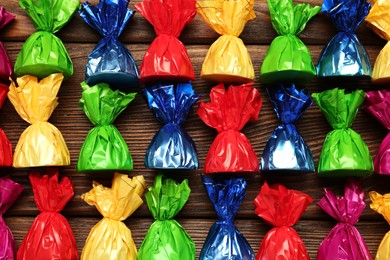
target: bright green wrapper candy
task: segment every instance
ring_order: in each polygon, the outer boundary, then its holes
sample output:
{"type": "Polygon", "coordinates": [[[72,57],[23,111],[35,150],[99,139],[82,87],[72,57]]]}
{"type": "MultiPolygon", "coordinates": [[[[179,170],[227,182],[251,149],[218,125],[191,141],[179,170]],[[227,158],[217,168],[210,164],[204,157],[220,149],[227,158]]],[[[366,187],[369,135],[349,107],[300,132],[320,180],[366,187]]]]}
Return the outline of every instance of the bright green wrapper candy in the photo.
{"type": "Polygon", "coordinates": [[[42,78],[54,73],[63,73],[66,79],[73,74],[73,64],[65,47],[60,39],[53,34],[57,32],[70,20],[74,12],[78,10],[80,4],[78,0],[20,0],[19,4],[25,10],[32,20],[37,32],[31,35],[24,44],[17,58],[14,69],[16,76],[22,76],[27,74],[36,76],[42,78]]]}
{"type": "Polygon", "coordinates": [[[334,89],[312,94],[313,98],[318,105],[330,124],[335,129],[327,134],[320,156],[318,166],[318,171],[319,175],[333,177],[342,177],[351,176],[362,177],[370,175],[373,171],[373,162],[368,148],[360,135],[350,128],[365,97],[365,93],[361,90],[357,90],[347,94],[341,89],[336,88],[334,89]]]}
{"type": "Polygon", "coordinates": [[[156,177],[154,186],[149,188],[149,192],[144,195],[149,209],[155,219],[155,221],[149,229],[142,243],[138,253],[138,260],[191,260],[195,259],[195,246],[192,239],[178,222],[173,219],[186,203],[189,197],[191,191],[188,185],[187,179],[180,184],[169,178],[164,178],[161,173],[156,177]]]}
{"type": "Polygon", "coordinates": [[[310,5],[305,3],[293,5],[292,0],[267,0],[273,27],[279,35],[272,42],[265,56],[261,69],[261,82],[265,84],[272,84],[284,82],[289,82],[298,84],[302,84],[311,80],[316,74],[316,70],[309,51],[303,42],[297,37],[304,29],[309,20],[319,12],[321,8],[320,6],[311,7],[310,5]]]}
{"type": "Polygon", "coordinates": [[[83,110],[95,127],[89,131],[81,149],[77,166],[77,171],[110,170],[133,170],[133,162],[127,144],[113,123],[120,113],[125,110],[128,105],[135,97],[137,93],[131,93],[127,94],[119,91],[120,90],[113,91],[107,84],[103,83],[90,87],[84,82],[81,85],[83,90],[79,105],[83,110]]]}

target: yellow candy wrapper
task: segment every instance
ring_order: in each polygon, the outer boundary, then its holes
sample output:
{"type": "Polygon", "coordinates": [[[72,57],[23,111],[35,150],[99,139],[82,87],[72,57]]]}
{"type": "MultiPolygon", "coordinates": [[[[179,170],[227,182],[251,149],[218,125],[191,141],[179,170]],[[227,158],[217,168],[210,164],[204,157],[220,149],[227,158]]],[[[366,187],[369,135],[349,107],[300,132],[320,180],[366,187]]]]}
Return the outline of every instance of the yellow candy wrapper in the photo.
{"type": "Polygon", "coordinates": [[[96,207],[98,211],[105,217],[93,227],[88,236],[81,254],[81,260],[97,259],[101,260],[122,259],[129,259],[133,260],[137,259],[137,250],[129,228],[122,222],[132,214],[143,202],[141,197],[146,187],[146,183],[143,176],[138,176],[131,178],[124,174],[115,173],[112,182],[112,187],[108,188],[96,182],[93,183],[93,188],[88,192],[81,196],[84,201],[90,205],[96,207]]]}
{"type": "Polygon", "coordinates": [[[45,166],[61,166],[70,164],[70,155],[64,139],[60,131],[53,125],[47,121],[58,104],[58,99],[57,95],[64,77],[62,73],[54,73],[38,82],[38,77],[27,75],[17,78],[16,83],[12,81],[9,89],[8,96],[9,99],[22,119],[31,124],[22,134],[18,142],[14,153],[13,166],[17,168],[45,166]]]}
{"type": "MultiPolygon", "coordinates": [[[[374,191],[369,192],[369,194],[371,201],[372,201],[370,205],[371,209],[383,215],[383,216],[390,225],[390,193],[389,193],[382,195],[374,191]]],[[[380,244],[376,255],[375,260],[386,260],[390,259],[390,231],[385,234],[385,235],[380,244]]]]}
{"type": "Polygon", "coordinates": [[[253,8],[254,4],[254,0],[209,0],[205,1],[197,1],[196,5],[198,13],[211,28],[221,35],[211,46],[202,65],[201,78],[215,82],[222,83],[246,83],[254,80],[254,71],[251,59],[248,51],[242,40],[238,37],[242,32],[248,20],[252,20],[256,17],[253,8]]]}

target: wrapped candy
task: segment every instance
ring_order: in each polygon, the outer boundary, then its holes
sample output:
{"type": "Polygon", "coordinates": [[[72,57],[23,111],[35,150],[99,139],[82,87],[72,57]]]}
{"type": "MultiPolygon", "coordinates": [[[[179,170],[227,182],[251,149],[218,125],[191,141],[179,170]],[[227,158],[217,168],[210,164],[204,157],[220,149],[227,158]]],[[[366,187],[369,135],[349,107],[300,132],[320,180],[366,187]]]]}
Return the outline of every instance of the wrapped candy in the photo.
{"type": "Polygon", "coordinates": [[[318,164],[318,171],[319,175],[337,177],[352,176],[361,177],[369,175],[373,172],[373,162],[368,148],[360,135],[350,128],[358,112],[358,110],[364,100],[365,94],[362,90],[357,90],[347,94],[341,89],[336,88],[318,93],[314,93],[312,96],[334,130],[328,133],[322,148],[318,164]]]}
{"type": "Polygon", "coordinates": [[[305,83],[311,80],[316,74],[315,66],[312,61],[310,53],[308,49],[305,45],[297,36],[304,30],[306,25],[320,10],[319,6],[312,7],[308,4],[304,3],[298,4],[293,4],[291,0],[267,0],[273,27],[279,35],[272,42],[267,52],[262,65],[260,75],[262,83],[267,84],[273,84],[283,82],[305,83]]]}
{"type": "Polygon", "coordinates": [[[291,87],[285,87],[281,86],[277,88],[268,88],[267,91],[271,101],[274,105],[274,109],[281,123],[273,132],[264,149],[261,161],[261,170],[267,171],[274,170],[293,170],[309,172],[315,172],[313,157],[309,147],[307,146],[302,137],[298,132],[295,126],[295,123],[309,107],[312,103],[309,94],[304,90],[298,91],[293,84],[291,87]]]}
{"type": "Polygon", "coordinates": [[[135,13],[131,9],[127,8],[129,0],[100,0],[98,6],[93,6],[86,2],[82,5],[82,8],[79,13],[86,23],[87,23],[104,37],[98,44],[88,57],[88,62],[86,66],[86,82],[90,85],[94,85],[100,83],[107,83],[112,87],[119,88],[124,90],[128,87],[134,87],[138,85],[138,70],[134,59],[129,51],[118,39],[127,23],[135,13]]]}
{"type": "Polygon", "coordinates": [[[70,157],[68,149],[64,139],[60,131],[53,125],[47,121],[58,104],[58,99],[57,95],[64,77],[62,73],[55,73],[39,81],[35,76],[26,75],[17,79],[16,82],[12,82],[9,89],[8,97],[15,109],[22,119],[31,124],[21,135],[17,144],[14,154],[13,166],[17,168],[27,167],[48,166],[61,166],[70,164],[70,157]]]}
{"type": "Polygon", "coordinates": [[[19,5],[25,10],[32,20],[37,31],[28,38],[24,44],[17,58],[14,69],[17,76],[22,76],[27,74],[36,76],[39,78],[43,78],[55,73],[62,72],[66,79],[73,74],[73,65],[68,53],[60,39],[54,35],[70,20],[74,12],[78,9],[80,5],[78,0],[42,0],[38,1],[32,0],[20,0],[19,5]]]}
{"type": "Polygon", "coordinates": [[[40,213],[35,219],[27,234],[18,250],[17,255],[17,260],[33,260],[37,259],[44,260],[61,259],[78,260],[78,253],[76,243],[72,230],[67,220],[59,212],[63,210],[66,204],[70,201],[74,194],[73,185],[69,178],[65,177],[59,182],[57,170],[49,170],[48,175],[40,176],[40,174],[35,172],[30,174],[29,177],[34,195],[34,199],[40,213]]]}
{"type": "Polygon", "coordinates": [[[246,182],[244,178],[233,178],[229,179],[215,178],[203,178],[204,185],[210,199],[218,215],[218,221],[214,223],[209,232],[200,254],[200,260],[212,260],[235,259],[243,259],[247,260],[254,259],[254,254],[249,244],[242,234],[238,230],[234,224],[234,218],[242,201],[246,194],[246,182]]]}
{"type": "Polygon", "coordinates": [[[14,237],[10,229],[6,224],[3,218],[4,213],[9,209],[23,191],[23,186],[17,183],[6,177],[2,177],[0,180],[0,259],[8,260],[16,259],[16,249],[14,237]]]}
{"type": "Polygon", "coordinates": [[[84,82],[81,85],[83,90],[79,105],[95,127],[89,131],[87,136],[81,148],[77,167],[77,171],[101,170],[133,170],[133,162],[127,144],[117,129],[113,124],[114,120],[126,109],[129,104],[135,97],[137,93],[130,93],[126,94],[118,90],[114,91],[105,83],[98,84],[90,87],[84,82]]]}
{"type": "MultiPolygon", "coordinates": [[[[9,77],[12,75],[13,71],[13,67],[10,59],[3,43],[0,40],[0,93],[2,93],[4,88],[1,82],[8,83],[9,81],[9,77]]],[[[11,22],[15,17],[14,15],[6,11],[4,7],[0,6],[0,29],[1,29],[11,22]]],[[[0,104],[0,109],[1,107],[2,101],[0,104]]]]}
{"type": "Polygon", "coordinates": [[[142,2],[135,5],[135,7],[154,27],[157,36],[146,51],[140,69],[140,80],[143,82],[153,82],[162,80],[167,81],[174,81],[187,82],[195,79],[194,72],[189,56],[185,47],[182,42],[177,39],[185,26],[195,17],[196,13],[195,0],[143,0],[142,2]]]}
{"type": "MultiPolygon", "coordinates": [[[[4,166],[7,167],[12,166],[13,160],[12,149],[12,145],[8,138],[2,129],[0,127],[0,166],[4,166]]],[[[7,95],[9,88],[8,86],[0,83],[0,110],[2,106],[7,96],[7,95]]],[[[0,15],[1,13],[1,6],[0,8],[0,15]]],[[[0,43],[0,48],[1,50],[1,41],[0,43]]],[[[1,51],[0,50],[0,55],[1,55],[1,51]]]]}
{"type": "Polygon", "coordinates": [[[261,188],[259,193],[255,199],[254,202],[256,214],[262,218],[270,225],[274,226],[271,230],[267,232],[261,244],[255,259],[259,260],[264,259],[281,259],[298,260],[310,259],[309,255],[301,238],[292,227],[299,219],[307,207],[313,200],[310,196],[302,192],[295,190],[290,190],[280,184],[275,184],[270,186],[265,182],[261,188]]]}
{"type": "MultiPolygon", "coordinates": [[[[370,208],[378,213],[383,215],[383,216],[390,225],[390,193],[389,193],[382,195],[374,191],[369,192],[369,194],[371,201],[370,208]]],[[[388,260],[390,257],[390,231],[386,233],[379,246],[376,255],[376,260],[388,260]]]]}
{"type": "Polygon", "coordinates": [[[324,189],[325,194],[318,203],[318,206],[324,210],[325,212],[338,221],[337,225],[333,228],[321,243],[318,251],[317,258],[319,260],[339,259],[352,260],[358,259],[363,260],[372,260],[370,253],[364,240],[357,229],[354,225],[358,222],[360,216],[365,208],[364,193],[360,188],[359,184],[355,181],[349,180],[344,191],[344,196],[338,197],[330,190],[324,189]]]}
{"type": "Polygon", "coordinates": [[[322,50],[317,67],[317,73],[318,77],[351,76],[357,77],[358,76],[363,77],[361,76],[371,77],[372,69],[368,55],[364,47],[360,42],[355,33],[357,29],[369,12],[371,4],[364,0],[324,0],[322,7],[322,11],[333,23],[339,32],[331,40],[323,50],[322,50]]]}
{"type": "Polygon", "coordinates": [[[145,93],[150,108],[154,113],[159,121],[165,124],[154,137],[151,142],[146,152],[145,162],[145,166],[149,168],[166,169],[198,169],[198,159],[195,144],[189,135],[181,126],[184,122],[193,104],[198,100],[199,96],[195,92],[190,83],[179,83],[175,85],[157,85],[145,89],[145,93]]]}
{"type": "Polygon", "coordinates": [[[111,188],[108,188],[96,182],[93,183],[93,188],[88,192],[81,196],[83,200],[91,206],[95,206],[104,218],[93,227],[86,240],[80,259],[97,259],[101,260],[120,259],[137,259],[137,249],[132,237],[130,229],[122,222],[126,219],[140,207],[143,202],[141,197],[146,187],[146,183],[142,175],[131,178],[124,174],[115,173],[112,182],[111,188]]]}
{"type": "Polygon", "coordinates": [[[156,175],[155,183],[145,195],[145,197],[149,210],[152,214],[155,220],[149,229],[142,243],[138,253],[138,260],[145,260],[178,259],[195,259],[195,246],[193,241],[181,225],[177,221],[173,219],[183,207],[187,201],[191,191],[188,185],[187,179],[180,184],[173,180],[168,178],[164,178],[162,174],[156,175]]]}
{"type": "Polygon", "coordinates": [[[198,111],[198,115],[207,125],[216,129],[219,133],[211,145],[207,155],[204,167],[204,173],[235,172],[259,172],[259,163],[255,152],[246,136],[240,131],[247,122],[257,120],[262,103],[261,97],[258,91],[253,86],[253,82],[239,86],[231,86],[226,90],[224,85],[220,84],[212,88],[210,95],[210,103],[201,102],[198,111]]]}
{"type": "Polygon", "coordinates": [[[254,4],[254,0],[201,0],[196,3],[198,13],[207,24],[216,32],[221,35],[210,47],[202,66],[201,75],[202,79],[210,80],[215,82],[236,83],[244,83],[253,81],[254,77],[254,71],[249,52],[243,42],[239,37],[248,21],[255,19],[256,15],[253,9],[254,4]]]}

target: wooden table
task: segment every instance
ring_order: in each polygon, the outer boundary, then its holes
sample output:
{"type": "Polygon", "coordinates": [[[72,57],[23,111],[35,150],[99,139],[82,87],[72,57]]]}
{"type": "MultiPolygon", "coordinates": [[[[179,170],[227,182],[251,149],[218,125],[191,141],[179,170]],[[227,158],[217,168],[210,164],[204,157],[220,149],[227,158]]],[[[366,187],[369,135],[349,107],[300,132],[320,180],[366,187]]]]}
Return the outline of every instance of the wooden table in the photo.
{"type": "MultiPolygon", "coordinates": [[[[101,172],[93,174],[80,174],[75,170],[81,145],[92,125],[77,104],[81,96],[80,82],[84,81],[84,72],[88,54],[92,51],[101,37],[76,14],[70,22],[58,35],[64,42],[74,63],[74,75],[62,85],[59,95],[59,105],[49,120],[62,132],[71,153],[71,166],[59,168],[62,176],[71,176],[75,187],[75,196],[62,213],[68,219],[75,234],[80,253],[89,231],[102,218],[96,209],[87,205],[79,196],[91,189],[92,179],[110,186],[112,176],[112,172],[101,172]]],[[[315,204],[322,197],[323,187],[329,187],[341,194],[346,180],[340,179],[323,179],[314,174],[282,175],[247,175],[247,195],[239,210],[235,223],[256,252],[265,234],[271,228],[255,215],[253,201],[264,181],[271,183],[281,183],[289,188],[299,190],[310,194],[314,200],[295,227],[298,233],[303,239],[311,257],[315,258],[320,243],[336,223],[315,204]]],[[[206,154],[217,132],[206,126],[193,111],[184,125],[195,142],[199,153],[200,169],[195,171],[166,171],[166,175],[179,180],[188,178],[192,192],[188,203],[176,218],[195,241],[198,256],[211,225],[216,221],[216,215],[200,179],[206,154]]],[[[259,0],[255,5],[256,19],[248,23],[241,37],[249,49],[255,69],[255,86],[260,92],[263,98],[263,105],[258,122],[247,124],[243,131],[251,142],[259,158],[270,135],[278,123],[272,106],[263,87],[259,82],[259,70],[269,45],[276,34],[271,25],[268,8],[265,0],[259,0]]],[[[153,136],[160,126],[147,105],[139,88],[139,94],[115,123],[128,145],[134,160],[134,170],[128,175],[144,174],[148,185],[152,185],[157,171],[145,169],[143,162],[146,149],[153,136]]],[[[209,46],[219,37],[197,16],[190,25],[186,27],[180,38],[186,46],[195,69],[196,79],[193,83],[196,92],[201,93],[201,100],[209,100],[208,94],[213,85],[199,79],[200,69],[209,46]]],[[[23,194],[6,215],[5,220],[12,230],[18,247],[38,212],[35,205],[31,188],[27,175],[30,170],[2,169],[1,175],[9,174],[16,181],[25,187],[23,194]]],[[[16,14],[16,20],[1,32],[1,38],[5,43],[13,63],[27,37],[35,31],[30,19],[19,6],[17,0],[7,0],[1,2],[7,10],[16,14]]],[[[316,166],[325,136],[331,129],[317,106],[313,104],[298,122],[297,128],[313,152],[316,166]]],[[[145,51],[155,36],[152,26],[137,12],[123,33],[121,39],[131,51],[139,66],[145,51]]],[[[319,14],[309,24],[300,37],[310,49],[315,65],[322,49],[337,32],[325,15],[319,14]]],[[[358,229],[366,241],[373,257],[383,236],[390,228],[381,216],[369,208],[369,199],[365,199],[367,206],[357,225],[358,229]]],[[[367,143],[372,156],[376,155],[380,142],[386,136],[386,131],[379,123],[363,112],[359,112],[352,128],[360,134],[367,143]]],[[[0,127],[4,130],[15,148],[20,135],[28,125],[18,115],[8,100],[0,112],[0,127]]],[[[130,227],[138,249],[153,219],[144,203],[137,212],[124,222],[130,227]]],[[[358,36],[367,49],[373,64],[378,53],[385,43],[363,24],[359,27],[358,36]]],[[[389,177],[374,175],[361,181],[365,191],[390,192],[389,177]]],[[[344,85],[327,85],[315,80],[306,86],[311,93],[334,87],[344,87],[344,85]]],[[[367,80],[351,86],[367,90],[378,89],[367,80]]],[[[319,5],[323,4],[321,0],[294,1],[319,5]]],[[[140,1],[136,0],[129,5],[133,9],[134,4],[140,1]]],[[[92,0],[91,3],[96,4],[98,0],[92,0]]],[[[45,169],[37,169],[43,173],[45,169]]]]}

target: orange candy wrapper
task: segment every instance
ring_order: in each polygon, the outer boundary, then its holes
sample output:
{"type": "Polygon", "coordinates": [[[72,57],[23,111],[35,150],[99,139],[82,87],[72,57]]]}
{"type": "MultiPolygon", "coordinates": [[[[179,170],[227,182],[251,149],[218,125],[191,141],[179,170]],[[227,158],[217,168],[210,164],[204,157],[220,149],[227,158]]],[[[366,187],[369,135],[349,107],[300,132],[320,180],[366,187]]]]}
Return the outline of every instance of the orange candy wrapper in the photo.
{"type": "MultiPolygon", "coordinates": [[[[383,215],[383,216],[390,225],[390,193],[389,193],[382,195],[374,191],[369,192],[369,194],[371,201],[372,201],[370,205],[371,209],[383,215]]],[[[375,260],[386,260],[390,259],[390,231],[386,233],[379,246],[376,255],[375,260]]]]}

